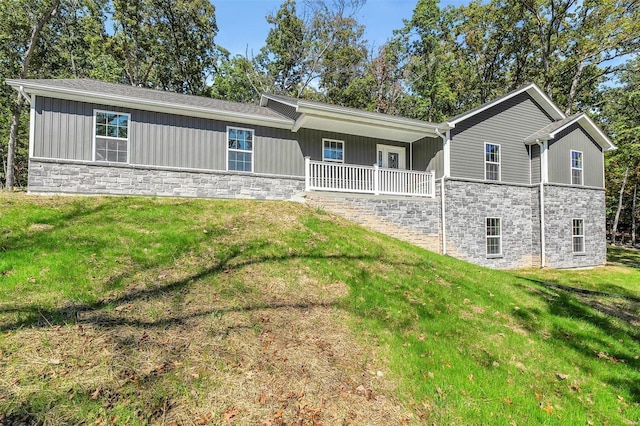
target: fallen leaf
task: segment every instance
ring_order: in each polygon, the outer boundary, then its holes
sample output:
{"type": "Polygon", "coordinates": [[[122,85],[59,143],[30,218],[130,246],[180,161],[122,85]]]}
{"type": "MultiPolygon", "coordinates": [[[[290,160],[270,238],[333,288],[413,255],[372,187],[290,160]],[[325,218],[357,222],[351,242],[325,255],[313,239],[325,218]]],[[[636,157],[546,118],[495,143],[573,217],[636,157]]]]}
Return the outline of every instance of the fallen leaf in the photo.
{"type": "Polygon", "coordinates": [[[227,420],[227,423],[232,423],[237,415],[238,415],[238,411],[234,408],[233,408],[225,411],[224,416],[226,422],[227,420]]]}
{"type": "Polygon", "coordinates": [[[548,405],[544,407],[540,407],[549,415],[551,415],[553,412],[553,407],[550,405],[548,405]]]}
{"type": "Polygon", "coordinates": [[[474,380],[474,376],[473,374],[469,374],[468,378],[469,380],[469,381],[473,382],[474,380]]]}
{"type": "Polygon", "coordinates": [[[567,374],[560,373],[556,373],[556,377],[561,380],[565,380],[569,377],[568,376],[567,374]]]}
{"type": "Polygon", "coordinates": [[[99,396],[102,390],[102,386],[98,386],[95,391],[91,394],[90,398],[93,400],[97,399],[99,396]]]}
{"type": "Polygon", "coordinates": [[[267,398],[265,394],[263,392],[259,398],[259,402],[261,405],[265,405],[266,401],[267,398]]]}
{"type": "Polygon", "coordinates": [[[536,399],[540,400],[541,398],[542,400],[543,395],[540,393],[536,391],[535,394],[536,399]]]}
{"type": "Polygon", "coordinates": [[[425,336],[424,334],[420,334],[418,338],[419,341],[424,341],[426,337],[425,336]]]}
{"type": "Polygon", "coordinates": [[[506,404],[510,406],[513,405],[513,401],[508,396],[504,398],[505,405],[506,404]]]}
{"type": "Polygon", "coordinates": [[[197,420],[196,423],[198,425],[204,425],[208,423],[209,423],[213,416],[211,412],[207,412],[204,416],[197,420]]]}

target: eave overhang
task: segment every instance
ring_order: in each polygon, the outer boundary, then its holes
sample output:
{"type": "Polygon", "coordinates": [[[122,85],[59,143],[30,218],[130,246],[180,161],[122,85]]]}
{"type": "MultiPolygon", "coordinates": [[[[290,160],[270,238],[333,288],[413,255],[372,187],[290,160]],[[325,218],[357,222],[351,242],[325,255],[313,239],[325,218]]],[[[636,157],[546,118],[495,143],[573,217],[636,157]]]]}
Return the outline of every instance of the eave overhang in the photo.
{"type": "Polygon", "coordinates": [[[584,113],[580,113],[571,119],[565,120],[560,126],[553,126],[554,123],[524,139],[524,143],[529,145],[538,143],[544,141],[548,141],[554,139],[560,132],[577,123],[604,151],[616,150],[616,146],[612,142],[606,135],[593,121],[589,116],[584,113]]]}
{"type": "Polygon", "coordinates": [[[95,92],[72,88],[57,87],[40,83],[34,83],[27,80],[18,80],[6,79],[6,83],[18,91],[23,90],[33,95],[76,101],[87,102],[119,107],[131,108],[149,111],[203,118],[231,121],[239,123],[289,129],[294,125],[294,120],[285,117],[279,118],[211,108],[165,102],[120,95],[95,92]]]}

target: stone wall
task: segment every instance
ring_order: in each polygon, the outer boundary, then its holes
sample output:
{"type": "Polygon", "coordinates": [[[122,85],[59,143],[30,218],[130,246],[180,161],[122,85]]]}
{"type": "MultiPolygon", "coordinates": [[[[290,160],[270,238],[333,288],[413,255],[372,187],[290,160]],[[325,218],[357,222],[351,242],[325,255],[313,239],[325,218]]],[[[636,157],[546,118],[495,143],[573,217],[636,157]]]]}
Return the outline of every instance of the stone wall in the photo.
{"type": "Polygon", "coordinates": [[[546,266],[553,268],[561,268],[584,267],[606,264],[606,230],[605,207],[605,193],[603,189],[580,188],[548,184],[544,186],[545,204],[546,266]],[[583,219],[585,235],[585,254],[574,254],[572,246],[572,219],[583,219]]]}
{"type": "Polygon", "coordinates": [[[142,166],[124,165],[105,165],[88,162],[66,162],[51,160],[32,160],[29,165],[29,173],[28,188],[29,192],[84,194],[137,195],[215,198],[247,198],[256,199],[287,200],[304,191],[304,179],[296,177],[276,177],[220,171],[184,171],[142,166]]]}
{"type": "Polygon", "coordinates": [[[536,266],[534,242],[532,200],[537,189],[527,185],[518,186],[500,183],[487,183],[454,179],[448,179],[445,186],[447,254],[477,264],[498,269],[505,269],[536,266]],[[501,256],[487,256],[486,247],[486,218],[501,218],[502,252],[501,256]]]}

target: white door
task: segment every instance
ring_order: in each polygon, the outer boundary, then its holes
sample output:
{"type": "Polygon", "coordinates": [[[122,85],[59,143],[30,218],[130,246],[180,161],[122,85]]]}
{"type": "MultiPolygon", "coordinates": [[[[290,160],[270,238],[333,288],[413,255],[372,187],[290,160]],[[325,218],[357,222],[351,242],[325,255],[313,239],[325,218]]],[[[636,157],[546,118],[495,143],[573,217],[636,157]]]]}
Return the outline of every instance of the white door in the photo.
{"type": "Polygon", "coordinates": [[[406,161],[405,148],[395,146],[383,145],[377,144],[377,162],[379,167],[385,168],[406,169],[406,161]]]}

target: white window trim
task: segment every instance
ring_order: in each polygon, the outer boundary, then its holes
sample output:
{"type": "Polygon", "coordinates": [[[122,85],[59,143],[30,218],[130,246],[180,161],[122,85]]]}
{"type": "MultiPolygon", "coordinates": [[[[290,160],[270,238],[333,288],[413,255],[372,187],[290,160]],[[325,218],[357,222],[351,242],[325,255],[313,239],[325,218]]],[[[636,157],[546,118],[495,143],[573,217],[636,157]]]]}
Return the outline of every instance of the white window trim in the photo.
{"type": "Polygon", "coordinates": [[[227,171],[243,173],[254,173],[255,153],[255,129],[238,127],[236,126],[226,126],[226,155],[225,162],[227,171]],[[247,150],[233,149],[229,148],[229,130],[232,129],[245,131],[248,131],[252,133],[252,147],[251,151],[247,150]],[[251,172],[244,171],[232,170],[229,169],[229,151],[247,153],[251,153],[251,172]]]}
{"type": "Polygon", "coordinates": [[[502,224],[502,217],[485,217],[484,220],[485,245],[485,252],[487,258],[499,258],[503,257],[502,230],[503,229],[502,224]],[[489,236],[487,230],[488,232],[488,228],[487,221],[490,219],[499,219],[500,233],[498,236],[489,236]],[[488,253],[487,249],[489,238],[499,238],[499,253],[491,253],[493,254],[488,253]]]}
{"type": "Polygon", "coordinates": [[[583,218],[572,218],[570,226],[571,226],[571,243],[572,253],[575,255],[582,255],[586,254],[586,239],[585,222],[583,218]],[[574,221],[581,220],[582,222],[582,229],[583,235],[578,235],[574,234],[574,221]],[[582,237],[582,251],[574,251],[574,237],[582,237]]]}
{"type": "Polygon", "coordinates": [[[484,180],[489,181],[502,181],[501,177],[502,167],[501,168],[502,153],[501,144],[491,143],[485,142],[483,151],[484,165],[485,165],[484,170],[484,180]],[[499,157],[499,161],[495,162],[487,161],[486,157],[487,149],[487,145],[492,145],[498,147],[499,157]],[[489,164],[498,164],[498,180],[488,179],[487,176],[487,172],[486,165],[489,164]]]}
{"type": "Polygon", "coordinates": [[[344,165],[345,159],[345,144],[344,140],[341,140],[329,138],[323,138],[322,141],[322,161],[324,162],[339,163],[343,163],[344,165]],[[325,158],[324,153],[324,145],[326,141],[333,142],[338,142],[342,144],[342,154],[343,152],[342,160],[328,159],[325,158]]]}
{"type": "MultiPolygon", "coordinates": [[[[96,142],[97,137],[96,133],[97,123],[97,113],[115,114],[127,116],[127,136],[126,140],[127,144],[127,156],[126,162],[115,162],[118,164],[130,164],[130,154],[131,146],[130,148],[131,122],[131,114],[126,112],[114,111],[98,109],[93,109],[93,126],[92,130],[93,134],[92,159],[93,162],[106,163],[115,163],[113,162],[100,160],[96,160],[96,142]]],[[[119,140],[124,140],[124,138],[107,136],[100,136],[100,139],[119,140]]]]}
{"type": "Polygon", "coordinates": [[[570,181],[571,185],[575,185],[584,186],[584,154],[582,151],[572,150],[570,152],[570,181]],[[575,152],[580,154],[581,163],[582,167],[580,168],[573,167],[573,153],[575,152]],[[581,183],[576,185],[573,181],[573,170],[580,170],[581,179],[581,183]]]}

